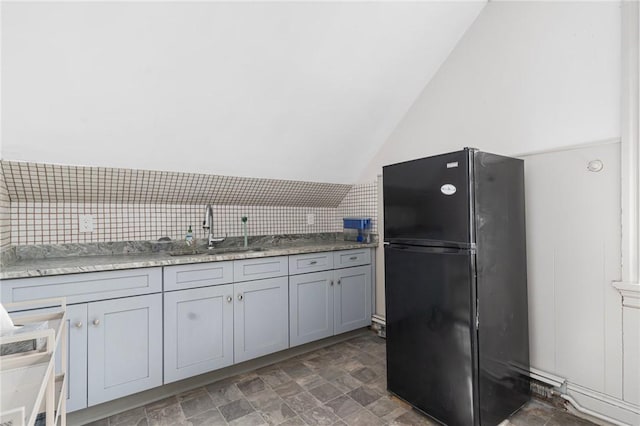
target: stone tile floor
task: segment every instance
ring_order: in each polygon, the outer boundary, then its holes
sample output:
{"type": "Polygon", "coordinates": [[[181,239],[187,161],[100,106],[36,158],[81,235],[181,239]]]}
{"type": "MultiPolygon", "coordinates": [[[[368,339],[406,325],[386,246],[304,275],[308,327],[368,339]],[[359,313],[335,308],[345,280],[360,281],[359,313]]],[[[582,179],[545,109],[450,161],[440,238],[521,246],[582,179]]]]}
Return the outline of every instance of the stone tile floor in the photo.
{"type": "MultiPolygon", "coordinates": [[[[91,426],[113,426],[190,425],[195,426],[240,425],[244,426],[271,425],[293,426],[298,425],[339,425],[362,426],[393,425],[436,425],[432,421],[397,399],[389,396],[386,390],[385,341],[374,334],[368,334],[251,372],[233,377],[92,423],[91,426]]],[[[513,426],[531,425],[536,426],[580,426],[593,424],[566,412],[534,400],[509,420],[513,426]]]]}

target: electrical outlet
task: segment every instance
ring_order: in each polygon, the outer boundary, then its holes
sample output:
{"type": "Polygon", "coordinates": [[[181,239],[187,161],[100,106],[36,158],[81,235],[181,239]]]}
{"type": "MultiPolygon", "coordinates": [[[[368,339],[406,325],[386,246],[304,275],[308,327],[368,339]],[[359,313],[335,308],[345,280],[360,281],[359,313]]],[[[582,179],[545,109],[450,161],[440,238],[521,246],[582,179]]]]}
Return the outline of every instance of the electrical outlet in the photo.
{"type": "Polygon", "coordinates": [[[94,215],[79,215],[79,232],[82,233],[90,233],[94,231],[94,215]]]}
{"type": "Polygon", "coordinates": [[[315,214],[311,213],[306,215],[306,219],[307,225],[314,225],[315,223],[315,214]]]}

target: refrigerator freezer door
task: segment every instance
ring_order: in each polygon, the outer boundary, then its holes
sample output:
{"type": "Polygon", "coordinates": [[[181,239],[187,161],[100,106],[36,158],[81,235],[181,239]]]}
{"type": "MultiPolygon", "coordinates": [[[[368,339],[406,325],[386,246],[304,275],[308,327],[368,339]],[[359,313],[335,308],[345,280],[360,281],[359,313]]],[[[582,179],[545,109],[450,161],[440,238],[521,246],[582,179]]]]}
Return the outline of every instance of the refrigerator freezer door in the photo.
{"type": "Polygon", "coordinates": [[[473,346],[475,330],[474,309],[473,256],[469,250],[392,245],[385,246],[387,369],[389,390],[435,419],[450,426],[467,426],[477,424],[478,418],[474,413],[475,359],[473,346]]]}
{"type": "Polygon", "coordinates": [[[447,154],[386,166],[383,169],[384,213],[384,229],[385,241],[410,244],[468,247],[470,242],[469,176],[468,171],[469,151],[464,150],[447,154]]]}

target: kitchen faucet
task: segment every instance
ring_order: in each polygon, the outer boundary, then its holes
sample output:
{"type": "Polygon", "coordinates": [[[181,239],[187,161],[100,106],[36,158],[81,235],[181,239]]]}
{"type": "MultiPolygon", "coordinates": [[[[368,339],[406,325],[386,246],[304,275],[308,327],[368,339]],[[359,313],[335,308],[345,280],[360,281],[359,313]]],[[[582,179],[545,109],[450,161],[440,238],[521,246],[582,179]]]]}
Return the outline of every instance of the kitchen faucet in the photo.
{"type": "Polygon", "coordinates": [[[227,237],[214,238],[213,233],[213,211],[212,207],[209,203],[206,207],[205,215],[205,219],[203,222],[203,229],[208,230],[208,248],[210,249],[214,248],[214,243],[218,243],[224,241],[227,237]]]}

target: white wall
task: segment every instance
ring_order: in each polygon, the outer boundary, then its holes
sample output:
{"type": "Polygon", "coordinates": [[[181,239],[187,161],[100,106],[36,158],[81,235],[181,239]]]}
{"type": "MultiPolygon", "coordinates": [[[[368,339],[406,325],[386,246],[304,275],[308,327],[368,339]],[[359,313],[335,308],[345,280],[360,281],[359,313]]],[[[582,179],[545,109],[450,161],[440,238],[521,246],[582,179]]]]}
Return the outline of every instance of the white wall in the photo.
{"type": "Polygon", "coordinates": [[[534,155],[525,157],[525,169],[528,275],[531,358],[532,367],[565,378],[572,383],[622,399],[622,298],[612,283],[620,279],[621,269],[620,184],[620,144],[616,143],[534,155]],[[589,172],[586,165],[593,160],[601,160],[605,167],[599,172],[589,172]]]}
{"type": "Polygon", "coordinates": [[[547,2],[491,2],[484,9],[371,162],[361,177],[362,182],[373,180],[383,165],[471,146],[492,152],[508,155],[620,137],[620,60],[621,24],[620,5],[616,2],[563,3],[547,2]]]}
{"type": "Polygon", "coordinates": [[[393,3],[287,2],[253,3],[241,2],[2,2],[2,159],[105,166],[350,183],[355,181],[367,162],[362,160],[373,156],[484,5],[484,1],[462,2],[393,3]]]}

